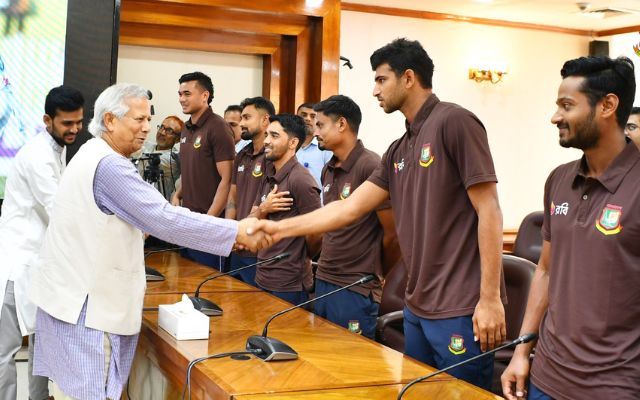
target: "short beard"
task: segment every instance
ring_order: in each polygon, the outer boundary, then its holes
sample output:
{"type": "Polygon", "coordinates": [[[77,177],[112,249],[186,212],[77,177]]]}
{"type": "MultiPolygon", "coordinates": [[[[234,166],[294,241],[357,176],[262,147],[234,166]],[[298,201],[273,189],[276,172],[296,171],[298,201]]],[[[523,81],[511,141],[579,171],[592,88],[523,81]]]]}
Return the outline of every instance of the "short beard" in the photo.
{"type": "Polygon", "coordinates": [[[256,135],[259,132],[252,132],[248,130],[246,131],[242,130],[244,131],[241,131],[241,139],[246,140],[253,140],[253,139],[256,135]]]}
{"type": "Polygon", "coordinates": [[[594,122],[595,116],[595,109],[592,109],[589,115],[583,122],[576,124],[574,129],[575,133],[574,137],[566,140],[560,139],[559,143],[562,147],[579,149],[584,151],[593,148],[598,142],[600,137],[599,132],[594,122]]]}

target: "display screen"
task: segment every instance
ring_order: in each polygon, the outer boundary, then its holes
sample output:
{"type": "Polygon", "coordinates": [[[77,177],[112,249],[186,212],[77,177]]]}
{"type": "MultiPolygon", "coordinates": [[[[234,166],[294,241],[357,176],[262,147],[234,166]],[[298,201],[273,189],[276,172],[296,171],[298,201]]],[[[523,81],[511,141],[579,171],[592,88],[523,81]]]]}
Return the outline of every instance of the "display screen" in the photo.
{"type": "Polygon", "coordinates": [[[5,181],[13,158],[19,149],[32,137],[44,129],[43,117],[45,96],[50,89],[63,83],[64,73],[67,0],[0,0],[0,198],[4,198],[5,181]]]}

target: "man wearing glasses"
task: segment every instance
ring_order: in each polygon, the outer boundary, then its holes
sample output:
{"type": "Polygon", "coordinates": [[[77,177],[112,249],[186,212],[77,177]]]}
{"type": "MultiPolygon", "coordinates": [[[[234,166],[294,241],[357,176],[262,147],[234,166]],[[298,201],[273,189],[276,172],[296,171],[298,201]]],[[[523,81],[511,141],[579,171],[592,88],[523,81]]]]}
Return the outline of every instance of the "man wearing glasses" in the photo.
{"type": "Polygon", "coordinates": [[[632,107],[631,113],[627,122],[625,126],[625,133],[634,143],[640,151],[640,107],[632,107]]]}
{"type": "Polygon", "coordinates": [[[156,143],[145,143],[142,151],[145,161],[138,164],[140,170],[146,180],[152,183],[156,183],[158,177],[154,176],[154,167],[156,172],[162,171],[162,184],[155,185],[168,201],[171,201],[171,197],[175,190],[176,182],[180,176],[180,167],[178,154],[180,134],[184,124],[182,120],[176,116],[171,115],[165,118],[160,125],[157,126],[156,143]],[[160,164],[153,166],[154,157],[148,158],[147,154],[158,153],[159,155],[160,164]]]}

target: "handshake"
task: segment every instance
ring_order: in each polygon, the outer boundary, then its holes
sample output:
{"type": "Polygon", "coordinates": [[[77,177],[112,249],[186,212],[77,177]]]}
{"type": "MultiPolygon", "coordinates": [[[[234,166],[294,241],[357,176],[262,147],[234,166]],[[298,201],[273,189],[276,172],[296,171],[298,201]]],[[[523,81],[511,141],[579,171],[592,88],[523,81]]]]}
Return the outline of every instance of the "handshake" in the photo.
{"type": "Polygon", "coordinates": [[[249,250],[252,252],[257,252],[257,251],[271,246],[281,239],[280,235],[278,235],[278,227],[276,222],[264,219],[260,220],[256,218],[246,218],[238,222],[238,231],[234,248],[238,250],[249,250]]]}

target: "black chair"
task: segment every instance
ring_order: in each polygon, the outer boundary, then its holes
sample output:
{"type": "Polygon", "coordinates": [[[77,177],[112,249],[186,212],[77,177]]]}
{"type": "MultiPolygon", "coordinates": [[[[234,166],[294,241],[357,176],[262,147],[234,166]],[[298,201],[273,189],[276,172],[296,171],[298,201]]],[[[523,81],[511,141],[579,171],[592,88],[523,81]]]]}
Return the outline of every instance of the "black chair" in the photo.
{"type": "MultiPolygon", "coordinates": [[[[520,330],[525,312],[530,286],[536,266],[530,261],[523,258],[510,255],[503,255],[502,257],[504,274],[508,304],[505,305],[505,316],[507,332],[507,341],[515,340],[519,335],[520,330]]],[[[505,349],[497,352],[495,356],[492,386],[492,392],[502,396],[500,376],[507,366],[513,354],[513,349],[505,349]]]]}
{"type": "Polygon", "coordinates": [[[519,228],[514,242],[513,255],[526,259],[536,264],[538,263],[541,252],[542,244],[542,237],[541,230],[543,222],[543,211],[537,211],[529,214],[524,218],[519,228]]]}
{"type": "Polygon", "coordinates": [[[403,310],[404,306],[404,299],[407,281],[407,274],[404,265],[401,260],[392,268],[385,278],[376,329],[376,341],[400,352],[404,352],[403,310]]]}

